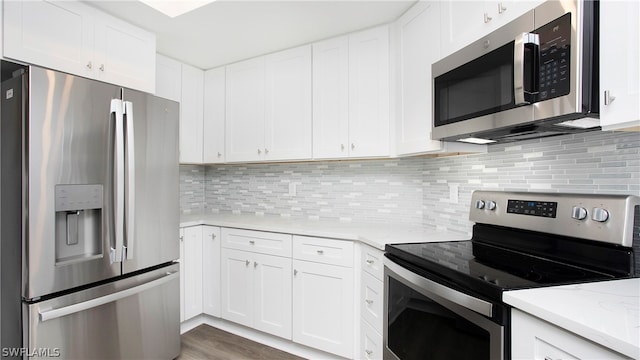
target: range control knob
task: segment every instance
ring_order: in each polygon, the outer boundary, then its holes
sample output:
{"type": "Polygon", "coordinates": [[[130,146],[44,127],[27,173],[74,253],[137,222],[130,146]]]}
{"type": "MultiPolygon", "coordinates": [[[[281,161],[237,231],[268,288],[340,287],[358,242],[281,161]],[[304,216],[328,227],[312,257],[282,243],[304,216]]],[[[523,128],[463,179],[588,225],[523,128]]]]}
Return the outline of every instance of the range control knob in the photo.
{"type": "Polygon", "coordinates": [[[482,200],[477,200],[475,204],[475,207],[478,209],[484,209],[485,205],[485,202],[482,200]]]}
{"type": "Polygon", "coordinates": [[[600,208],[594,208],[593,211],[592,216],[592,220],[599,222],[605,222],[607,221],[609,217],[609,213],[606,209],[600,208]]]}
{"type": "Polygon", "coordinates": [[[496,205],[495,201],[488,201],[486,205],[486,208],[491,211],[495,210],[496,209],[496,205]]]}
{"type": "Polygon", "coordinates": [[[587,211],[585,208],[577,206],[575,206],[572,208],[572,212],[571,216],[573,219],[580,220],[584,220],[587,216],[587,211]]]}

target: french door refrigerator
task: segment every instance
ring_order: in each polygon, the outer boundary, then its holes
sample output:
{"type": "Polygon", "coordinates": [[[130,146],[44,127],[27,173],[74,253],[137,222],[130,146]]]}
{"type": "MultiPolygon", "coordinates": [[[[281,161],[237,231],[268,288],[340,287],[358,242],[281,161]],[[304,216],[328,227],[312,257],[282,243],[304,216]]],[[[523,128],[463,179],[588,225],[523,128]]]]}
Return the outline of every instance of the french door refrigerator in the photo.
{"type": "Polygon", "coordinates": [[[179,355],[179,267],[175,261],[179,258],[179,191],[178,138],[179,104],[173,101],[99,82],[33,66],[23,66],[3,61],[0,66],[2,70],[0,144],[1,175],[0,180],[0,279],[1,283],[0,312],[2,355],[10,357],[115,358],[140,358],[171,359],[179,355]]]}

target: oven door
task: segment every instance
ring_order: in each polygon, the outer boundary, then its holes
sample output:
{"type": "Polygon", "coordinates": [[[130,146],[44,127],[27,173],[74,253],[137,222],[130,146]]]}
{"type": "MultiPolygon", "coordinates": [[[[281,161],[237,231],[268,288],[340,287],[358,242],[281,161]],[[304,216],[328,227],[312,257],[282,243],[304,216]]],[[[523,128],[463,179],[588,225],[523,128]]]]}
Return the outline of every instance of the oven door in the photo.
{"type": "Polygon", "coordinates": [[[494,322],[489,319],[496,310],[494,304],[457,291],[421,276],[384,257],[384,315],[383,356],[385,360],[395,359],[399,360],[422,359],[436,360],[467,359],[504,359],[504,326],[494,322]]]}

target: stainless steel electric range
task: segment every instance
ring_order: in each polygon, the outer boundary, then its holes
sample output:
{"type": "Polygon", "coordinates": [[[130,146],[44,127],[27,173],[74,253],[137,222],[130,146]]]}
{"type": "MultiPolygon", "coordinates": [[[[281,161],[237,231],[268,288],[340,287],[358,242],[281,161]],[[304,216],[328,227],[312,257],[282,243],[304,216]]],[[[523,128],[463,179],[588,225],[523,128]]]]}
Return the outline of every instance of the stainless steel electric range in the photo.
{"type": "Polygon", "coordinates": [[[385,245],[384,359],[478,359],[510,359],[510,307],[502,301],[502,292],[510,290],[626,278],[640,276],[640,198],[635,196],[578,194],[475,191],[472,196],[470,220],[474,222],[472,238],[467,241],[385,245]]]}

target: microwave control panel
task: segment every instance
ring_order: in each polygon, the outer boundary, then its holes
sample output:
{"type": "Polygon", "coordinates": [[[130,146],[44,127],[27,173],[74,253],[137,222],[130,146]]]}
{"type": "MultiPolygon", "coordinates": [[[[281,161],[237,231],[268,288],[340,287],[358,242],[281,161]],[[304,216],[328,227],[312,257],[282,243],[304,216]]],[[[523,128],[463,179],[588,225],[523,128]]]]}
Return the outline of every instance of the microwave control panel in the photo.
{"type": "Polygon", "coordinates": [[[569,94],[570,92],[570,65],[571,61],[570,57],[571,41],[571,13],[567,13],[561,17],[537,29],[535,33],[539,34],[540,47],[539,78],[539,92],[537,98],[538,102],[569,94]]]}

